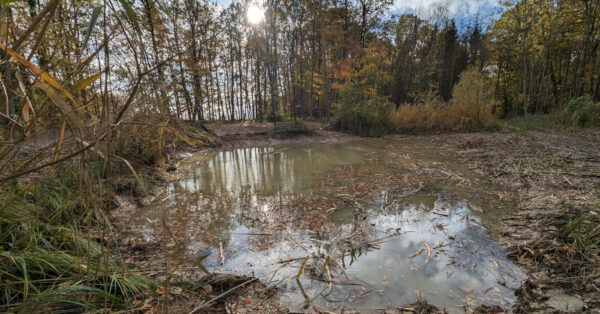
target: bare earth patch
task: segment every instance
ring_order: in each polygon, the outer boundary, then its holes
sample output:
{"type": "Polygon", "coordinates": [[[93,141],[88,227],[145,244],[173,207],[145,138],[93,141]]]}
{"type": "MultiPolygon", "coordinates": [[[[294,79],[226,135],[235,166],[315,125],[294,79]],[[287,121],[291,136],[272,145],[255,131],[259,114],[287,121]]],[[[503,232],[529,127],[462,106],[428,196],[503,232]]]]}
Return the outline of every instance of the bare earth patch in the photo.
{"type": "Polygon", "coordinates": [[[222,123],[218,122],[203,125],[216,135],[223,141],[223,145],[230,147],[272,145],[287,143],[313,143],[336,142],[345,142],[362,138],[355,136],[340,132],[326,130],[326,126],[322,123],[316,122],[304,122],[304,124],[314,132],[310,135],[302,135],[285,138],[274,136],[274,129],[276,125],[282,123],[254,123],[250,122],[234,123],[222,123]]]}

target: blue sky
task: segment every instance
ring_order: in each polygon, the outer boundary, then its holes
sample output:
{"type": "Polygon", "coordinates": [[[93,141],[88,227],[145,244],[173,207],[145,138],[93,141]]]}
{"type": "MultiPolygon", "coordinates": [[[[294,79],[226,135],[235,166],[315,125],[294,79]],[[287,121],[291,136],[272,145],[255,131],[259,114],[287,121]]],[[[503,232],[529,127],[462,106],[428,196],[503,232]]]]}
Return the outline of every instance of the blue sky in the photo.
{"type": "MultiPolygon", "coordinates": [[[[408,12],[414,12],[415,10],[424,9],[423,11],[427,11],[441,3],[445,4],[448,7],[450,15],[456,18],[462,18],[475,15],[479,12],[482,15],[486,15],[493,12],[498,5],[498,0],[395,0],[395,1],[390,11],[393,14],[400,14],[408,12]]],[[[222,5],[228,5],[232,0],[212,0],[222,5]]]]}
{"type": "Polygon", "coordinates": [[[457,18],[472,16],[478,13],[481,15],[486,15],[494,12],[498,5],[498,0],[417,0],[419,1],[411,0],[395,0],[392,10],[396,13],[403,13],[423,9],[426,11],[440,4],[444,4],[449,10],[450,15],[457,18]]]}

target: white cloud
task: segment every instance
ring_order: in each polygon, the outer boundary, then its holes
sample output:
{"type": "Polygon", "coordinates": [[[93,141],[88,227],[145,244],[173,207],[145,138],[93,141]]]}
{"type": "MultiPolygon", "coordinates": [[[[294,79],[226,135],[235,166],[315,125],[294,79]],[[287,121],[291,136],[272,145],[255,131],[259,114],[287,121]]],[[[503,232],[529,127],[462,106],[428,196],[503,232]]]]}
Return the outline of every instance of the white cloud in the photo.
{"type": "Polygon", "coordinates": [[[423,14],[427,14],[432,9],[442,5],[447,8],[450,15],[453,16],[464,16],[478,14],[476,13],[486,14],[493,10],[498,4],[498,0],[395,0],[392,10],[400,13],[413,12],[423,14]]]}

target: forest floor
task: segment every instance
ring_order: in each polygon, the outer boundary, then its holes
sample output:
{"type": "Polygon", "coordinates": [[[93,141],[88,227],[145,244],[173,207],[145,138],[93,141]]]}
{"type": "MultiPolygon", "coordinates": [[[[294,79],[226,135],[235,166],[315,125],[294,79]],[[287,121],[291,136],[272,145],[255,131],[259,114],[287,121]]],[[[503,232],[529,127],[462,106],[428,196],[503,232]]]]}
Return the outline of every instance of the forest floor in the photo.
{"type": "MultiPolygon", "coordinates": [[[[585,310],[600,313],[600,259],[597,246],[600,234],[600,130],[557,131],[506,132],[441,135],[392,135],[384,138],[398,141],[423,138],[430,142],[432,146],[452,152],[463,164],[493,184],[512,191],[516,206],[515,210],[503,215],[500,242],[507,252],[510,259],[525,270],[529,277],[517,291],[518,300],[512,311],[520,313],[556,311],[577,312],[585,310]]],[[[338,132],[326,131],[321,123],[309,123],[314,133],[288,138],[273,136],[273,123],[213,123],[205,125],[227,147],[266,145],[295,142],[309,143],[350,141],[361,138],[338,132]]],[[[217,302],[201,310],[229,312],[282,311],[277,306],[275,290],[251,278],[237,278],[226,284],[202,286],[199,293],[207,298],[220,297],[217,302]],[[234,293],[226,293],[230,288],[236,288],[234,293]],[[251,304],[260,304],[260,308],[254,308],[251,304]]],[[[197,298],[181,298],[171,306],[189,310],[204,303],[197,298]]],[[[418,304],[396,311],[403,312],[435,313],[434,308],[418,304]]],[[[123,240],[122,245],[126,250],[132,246],[128,239],[123,240]]],[[[137,257],[148,251],[137,247],[137,257]]],[[[119,214],[131,215],[134,208],[119,214]]],[[[487,312],[483,307],[480,312],[487,312]]]]}

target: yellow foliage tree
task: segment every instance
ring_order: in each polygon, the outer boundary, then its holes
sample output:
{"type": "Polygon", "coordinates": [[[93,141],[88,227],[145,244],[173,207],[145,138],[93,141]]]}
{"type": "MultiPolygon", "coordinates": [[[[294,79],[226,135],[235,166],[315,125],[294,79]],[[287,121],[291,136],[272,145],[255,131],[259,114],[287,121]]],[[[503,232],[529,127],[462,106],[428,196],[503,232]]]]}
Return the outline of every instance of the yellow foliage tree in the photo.
{"type": "Polygon", "coordinates": [[[495,118],[493,114],[500,107],[495,97],[495,90],[493,81],[482,73],[475,67],[471,66],[461,74],[459,81],[454,87],[452,91],[452,105],[454,110],[449,111],[453,114],[459,115],[462,119],[460,129],[474,129],[485,128],[491,124],[495,118]]]}

